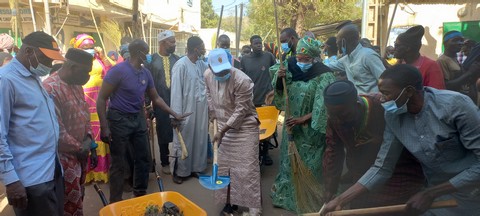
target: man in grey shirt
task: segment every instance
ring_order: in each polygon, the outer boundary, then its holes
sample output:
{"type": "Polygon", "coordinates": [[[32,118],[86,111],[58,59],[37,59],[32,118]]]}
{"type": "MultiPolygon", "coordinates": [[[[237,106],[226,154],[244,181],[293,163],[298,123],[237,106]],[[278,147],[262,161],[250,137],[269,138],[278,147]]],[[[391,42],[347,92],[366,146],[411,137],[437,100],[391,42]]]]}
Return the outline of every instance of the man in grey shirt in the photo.
{"type": "Polygon", "coordinates": [[[256,108],[265,104],[265,96],[273,89],[271,83],[272,82],[269,71],[269,68],[276,63],[273,54],[266,52],[262,50],[263,46],[262,39],[259,35],[255,35],[250,38],[250,41],[253,52],[243,57],[241,61],[241,70],[251,78],[254,83],[254,87],[253,91],[254,97],[253,101],[256,108]]]}
{"type": "Polygon", "coordinates": [[[459,93],[427,87],[423,87],[421,74],[415,67],[403,64],[394,66],[384,72],[380,78],[378,86],[383,95],[386,124],[383,143],[379,152],[375,163],[355,185],[327,204],[325,213],[343,206],[362,193],[375,189],[389,179],[403,148],[409,150],[418,160],[421,164],[427,181],[426,189],[416,194],[407,201],[407,215],[416,215],[424,213],[429,216],[434,215],[448,216],[453,215],[477,215],[480,210],[480,129],[478,125],[480,121],[478,109],[468,97],[459,93]],[[457,208],[429,209],[434,200],[444,200],[446,199],[454,199],[459,203],[457,208]]]}
{"type": "Polygon", "coordinates": [[[343,56],[335,62],[325,64],[334,71],[345,71],[349,81],[353,82],[359,94],[366,94],[378,91],[377,83],[378,79],[385,69],[379,54],[369,48],[362,46],[359,41],[359,31],[357,26],[353,24],[347,24],[340,29],[337,35],[336,42],[338,48],[343,56]]]}

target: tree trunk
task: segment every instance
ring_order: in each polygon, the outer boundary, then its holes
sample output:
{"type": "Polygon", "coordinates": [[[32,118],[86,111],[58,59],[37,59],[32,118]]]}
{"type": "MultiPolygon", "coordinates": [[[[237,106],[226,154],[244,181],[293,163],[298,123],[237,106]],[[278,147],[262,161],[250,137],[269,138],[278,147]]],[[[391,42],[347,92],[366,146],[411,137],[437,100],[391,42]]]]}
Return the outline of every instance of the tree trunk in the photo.
{"type": "Polygon", "coordinates": [[[298,9],[296,12],[296,19],[295,28],[296,32],[300,35],[304,35],[303,34],[305,30],[304,28],[305,24],[305,14],[306,8],[304,4],[302,3],[298,3],[298,9]]]}

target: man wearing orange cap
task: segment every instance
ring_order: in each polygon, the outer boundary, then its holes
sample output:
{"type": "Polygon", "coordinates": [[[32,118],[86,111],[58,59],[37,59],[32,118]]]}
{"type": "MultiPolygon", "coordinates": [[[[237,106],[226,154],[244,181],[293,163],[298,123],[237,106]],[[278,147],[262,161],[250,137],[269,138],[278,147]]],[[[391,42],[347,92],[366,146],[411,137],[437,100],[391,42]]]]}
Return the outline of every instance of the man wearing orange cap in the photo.
{"type": "Polygon", "coordinates": [[[40,77],[49,74],[53,60],[63,60],[58,46],[53,37],[40,31],[27,35],[23,40],[23,44],[15,58],[7,65],[0,70],[0,182],[5,186],[9,204],[13,206],[16,215],[38,215],[41,211],[42,215],[63,215],[63,197],[64,189],[63,184],[62,171],[57,154],[57,145],[59,137],[59,127],[56,116],[54,102],[42,86],[40,77]]]}

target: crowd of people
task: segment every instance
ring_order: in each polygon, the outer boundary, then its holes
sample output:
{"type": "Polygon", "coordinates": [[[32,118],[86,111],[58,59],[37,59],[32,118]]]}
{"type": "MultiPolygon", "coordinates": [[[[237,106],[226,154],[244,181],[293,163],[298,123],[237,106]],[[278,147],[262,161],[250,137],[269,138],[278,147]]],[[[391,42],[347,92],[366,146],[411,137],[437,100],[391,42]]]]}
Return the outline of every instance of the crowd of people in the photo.
{"type": "MultiPolygon", "coordinates": [[[[146,195],[152,162],[148,128],[150,119],[155,118],[162,174],[171,175],[174,183],[179,184],[206,173],[213,144],[218,144],[218,174],[231,176],[229,187],[215,191],[215,200],[223,206],[221,215],[229,215],[246,206],[250,215],[262,215],[262,190],[259,157],[259,119],[255,108],[272,105],[287,115],[281,133],[279,168],[270,195],[274,206],[298,213],[305,213],[299,206],[298,191],[289,144],[293,142],[303,163],[322,187],[323,214],[342,208],[360,208],[407,204],[406,211],[394,215],[473,215],[480,210],[480,117],[477,104],[480,73],[480,46],[457,31],[446,32],[443,37],[444,53],[435,61],[420,54],[424,32],[423,26],[414,26],[398,36],[393,46],[385,47],[385,56],[365,38],[361,38],[357,25],[346,22],[338,26],[336,36],[321,42],[309,31],[302,37],[292,28],[282,29],[279,40],[282,44],[265,43],[259,35],[251,36],[249,45],[243,45],[239,59],[230,53],[230,37],[223,35],[218,36],[217,47],[207,53],[201,37],[193,36],[187,40],[187,53],[181,57],[175,54],[176,46],[175,32],[167,30],[158,34],[158,53],[150,53],[149,45],[141,39],[123,38],[118,52],[105,53],[90,35],[80,34],[71,40],[71,46],[63,57],[54,38],[43,32],[34,32],[24,37],[20,48],[14,46],[13,38],[6,34],[0,34],[0,114],[0,181],[6,186],[7,198],[17,215],[83,215],[83,201],[86,183],[97,181],[109,182],[111,203],[121,201],[125,192],[133,191],[134,197],[146,195]],[[459,205],[455,208],[429,209],[433,201],[455,199],[459,205]],[[188,157],[181,157],[186,149],[188,157]]],[[[266,152],[263,159],[265,165],[275,164],[266,152]]]]}

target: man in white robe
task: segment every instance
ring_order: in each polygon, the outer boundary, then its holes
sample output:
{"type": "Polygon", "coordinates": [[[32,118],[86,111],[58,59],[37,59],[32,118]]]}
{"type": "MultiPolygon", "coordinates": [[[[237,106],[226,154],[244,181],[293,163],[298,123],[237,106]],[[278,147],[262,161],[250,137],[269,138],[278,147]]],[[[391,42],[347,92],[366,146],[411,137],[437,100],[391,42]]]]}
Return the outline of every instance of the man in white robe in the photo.
{"type": "Polygon", "coordinates": [[[182,151],[176,131],[174,128],[173,148],[171,162],[173,181],[180,185],[186,178],[191,176],[198,177],[198,174],[206,169],[207,165],[208,122],[208,110],[205,87],[205,83],[203,74],[208,67],[206,63],[202,60],[205,53],[205,47],[203,42],[199,37],[193,36],[187,40],[187,48],[188,54],[177,61],[172,69],[171,94],[171,108],[176,112],[193,112],[179,127],[187,149],[188,157],[183,160],[180,158],[182,151]]]}

